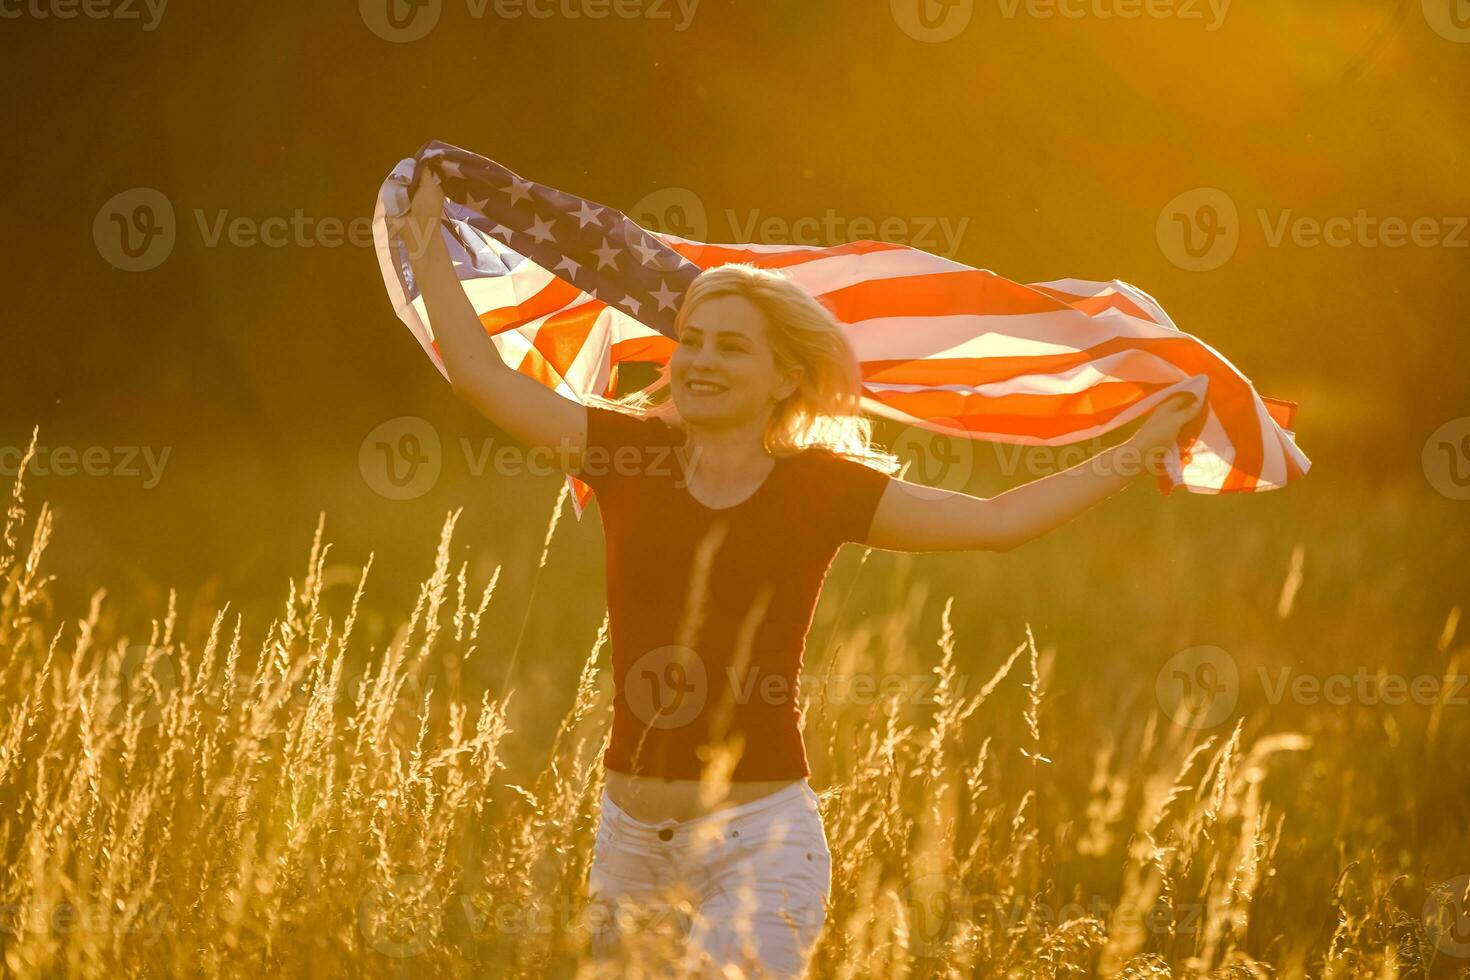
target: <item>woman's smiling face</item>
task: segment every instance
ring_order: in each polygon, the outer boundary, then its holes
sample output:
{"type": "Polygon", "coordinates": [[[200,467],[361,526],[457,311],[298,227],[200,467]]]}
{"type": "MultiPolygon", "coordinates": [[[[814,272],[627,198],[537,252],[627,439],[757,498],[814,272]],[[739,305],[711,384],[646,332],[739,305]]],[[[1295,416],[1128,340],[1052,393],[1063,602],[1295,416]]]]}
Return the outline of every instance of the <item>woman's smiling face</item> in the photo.
{"type": "Polygon", "coordinates": [[[765,316],[756,304],[737,294],[725,294],[701,301],[688,315],[678,345],[670,361],[672,396],[681,418],[692,424],[736,425],[756,416],[795,389],[795,377],[785,377],[777,366],[765,316]]]}

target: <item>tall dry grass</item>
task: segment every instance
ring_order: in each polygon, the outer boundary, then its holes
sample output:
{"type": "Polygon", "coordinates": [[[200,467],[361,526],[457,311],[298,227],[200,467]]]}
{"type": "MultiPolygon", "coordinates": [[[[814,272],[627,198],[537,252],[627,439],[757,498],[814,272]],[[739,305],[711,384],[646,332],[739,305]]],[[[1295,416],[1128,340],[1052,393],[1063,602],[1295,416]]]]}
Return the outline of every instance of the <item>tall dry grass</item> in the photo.
{"type": "MultiPolygon", "coordinates": [[[[84,619],[57,621],[42,564],[53,514],[28,503],[17,479],[0,543],[0,689],[7,705],[0,728],[0,880],[5,970],[17,976],[635,976],[650,968],[678,937],[656,921],[619,963],[590,963],[585,886],[610,706],[606,623],[588,642],[581,671],[557,688],[471,692],[457,669],[487,645],[480,626],[501,570],[479,585],[449,559],[458,512],[448,515],[413,611],[383,649],[365,648],[353,627],[371,592],[371,559],[345,609],[334,616],[321,600],[328,545],[319,526],[303,574],[257,642],[226,606],[203,637],[182,637],[172,600],[143,639],[103,634],[99,591],[84,619]],[[529,713],[563,712],[536,766],[509,766],[506,749],[519,700],[529,713]]],[[[1421,910],[1434,878],[1414,871],[1466,830],[1389,821],[1369,835],[1350,827],[1351,781],[1383,780],[1389,764],[1427,782],[1463,763],[1465,724],[1454,708],[1416,713],[1396,759],[1354,757],[1345,741],[1240,717],[1211,731],[1175,724],[1147,697],[1123,706],[1116,725],[1095,725],[1058,690],[1058,649],[1026,632],[1003,650],[976,649],[953,629],[954,594],[932,597],[930,583],[904,572],[879,585],[890,601],[868,616],[845,615],[830,643],[810,648],[806,734],[834,860],[831,908],[813,967],[818,976],[1407,977],[1465,973],[1421,910]],[[898,678],[870,699],[833,679],[898,678]]],[[[512,648],[524,663],[535,638],[520,636],[512,648]]],[[[1300,583],[1287,580],[1278,601],[1289,606],[1300,583]]],[[[1453,647],[1448,623],[1439,653],[1453,647]]]]}

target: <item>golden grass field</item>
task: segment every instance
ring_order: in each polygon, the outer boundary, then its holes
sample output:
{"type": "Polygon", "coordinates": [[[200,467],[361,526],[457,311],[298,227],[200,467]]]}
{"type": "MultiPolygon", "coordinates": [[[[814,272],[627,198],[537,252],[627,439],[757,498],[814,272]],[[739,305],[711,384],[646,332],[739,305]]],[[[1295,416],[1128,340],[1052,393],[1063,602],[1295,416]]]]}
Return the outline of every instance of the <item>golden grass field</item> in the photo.
{"type": "MultiPolygon", "coordinates": [[[[1290,510],[1252,510],[1262,501],[1187,501],[1218,518],[1185,535],[1175,510],[1142,496],[1149,524],[1121,508],[1012,555],[911,556],[847,548],[833,567],[808,647],[806,738],[834,859],[832,904],[813,970],[822,977],[1426,977],[1470,974],[1470,780],[1466,780],[1465,644],[1458,630],[1465,540],[1452,505],[1419,484],[1369,494],[1331,493],[1290,510]],[[1358,672],[1403,679],[1423,695],[1387,705],[1356,681],[1348,700],[1281,693],[1282,670],[1322,678],[1358,672]],[[1224,698],[1230,685],[1198,664],[1202,645],[1225,647],[1239,674],[1226,712],[1208,697],[1171,709],[1170,684],[1193,677],[1224,698]],[[1041,592],[1048,615],[1011,625],[1009,595],[1041,592]],[[978,603],[996,625],[989,633],[957,626],[978,603]]],[[[623,963],[589,963],[584,887],[610,706],[605,622],[576,651],[481,629],[507,575],[534,577],[533,603],[556,603],[560,589],[585,587],[558,546],[573,529],[558,495],[538,564],[478,576],[450,558],[459,512],[448,515],[439,542],[426,541],[418,605],[378,644],[364,639],[357,615],[375,607],[371,560],[347,589],[323,589],[331,546],[321,529],[306,556],[281,554],[283,597],[274,623],[245,621],[226,604],[207,631],[187,636],[174,607],[130,611],[153,624],[150,636],[125,636],[104,610],[128,606],[129,596],[97,593],[85,615],[63,615],[52,602],[45,555],[54,514],[17,479],[0,544],[0,846],[5,970],[18,977],[244,976],[640,976],[658,961],[663,916],[623,963]],[[481,690],[464,666],[483,656],[511,666],[509,687],[481,690]]]]}

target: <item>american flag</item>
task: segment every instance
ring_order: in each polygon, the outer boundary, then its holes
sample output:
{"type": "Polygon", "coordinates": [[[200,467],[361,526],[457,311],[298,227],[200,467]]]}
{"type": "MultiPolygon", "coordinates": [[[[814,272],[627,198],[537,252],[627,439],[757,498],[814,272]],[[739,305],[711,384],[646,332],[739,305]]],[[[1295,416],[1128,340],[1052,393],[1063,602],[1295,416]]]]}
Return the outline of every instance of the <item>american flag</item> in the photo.
{"type": "MultiPolygon", "coordinates": [[[[1261,491],[1282,487],[1306,474],[1311,463],[1294,442],[1295,403],[1259,396],[1248,379],[1208,344],[1178,329],[1154,298],[1126,282],[1069,279],[1023,284],[905,245],[867,240],[827,246],[705,243],[643,228],[620,211],[520,177],[495,161],[443,142],[430,141],[395,167],[380,189],[373,222],[375,244],[387,289],[398,313],[443,376],[448,377],[409,266],[407,242],[391,218],[405,212],[423,167],[436,171],[447,197],[442,228],[462,286],[504,362],[575,401],[590,393],[613,396],[621,363],[665,364],[675,349],[674,321],[684,292],[700,271],[733,261],[782,270],[833,311],[861,363],[864,412],[930,431],[1012,444],[1059,446],[1087,440],[1127,424],[1181,390],[1204,394],[1205,410],[1183,430],[1157,482],[1164,495],[1177,485],[1198,493],[1261,491]]],[[[569,475],[578,519],[592,490],[569,475]]]]}

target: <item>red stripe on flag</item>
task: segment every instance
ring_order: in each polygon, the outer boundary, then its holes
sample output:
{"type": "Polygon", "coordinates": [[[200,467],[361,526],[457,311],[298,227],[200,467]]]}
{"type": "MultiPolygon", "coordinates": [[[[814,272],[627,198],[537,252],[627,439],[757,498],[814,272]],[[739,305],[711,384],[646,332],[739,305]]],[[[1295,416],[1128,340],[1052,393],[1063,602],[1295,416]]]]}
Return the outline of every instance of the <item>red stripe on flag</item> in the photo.
{"type": "Polygon", "coordinates": [[[1116,310],[1157,324],[1155,318],[1122,293],[1113,293],[1100,296],[1083,296],[1041,285],[1036,285],[1029,287],[1062,301],[1071,307],[1092,316],[1112,310],[1116,310]]]}
{"type": "Polygon", "coordinates": [[[581,294],[581,290],[559,278],[554,277],[532,296],[516,305],[501,307],[481,313],[479,317],[487,332],[494,334],[517,328],[529,321],[550,315],[567,306],[581,294]]]}
{"type": "Polygon", "coordinates": [[[667,241],[664,242],[691,262],[705,269],[728,263],[748,263],[764,268],[787,268],[830,257],[846,255],[859,255],[898,250],[909,250],[908,246],[866,240],[822,248],[792,245],[789,249],[760,250],[734,245],[705,244],[667,241]]]}
{"type": "Polygon", "coordinates": [[[968,270],[862,281],[821,296],[841,321],[849,323],[875,318],[971,315],[995,316],[1045,313],[1070,310],[1068,305],[1037,290],[1016,284],[983,270],[968,270]]]}

